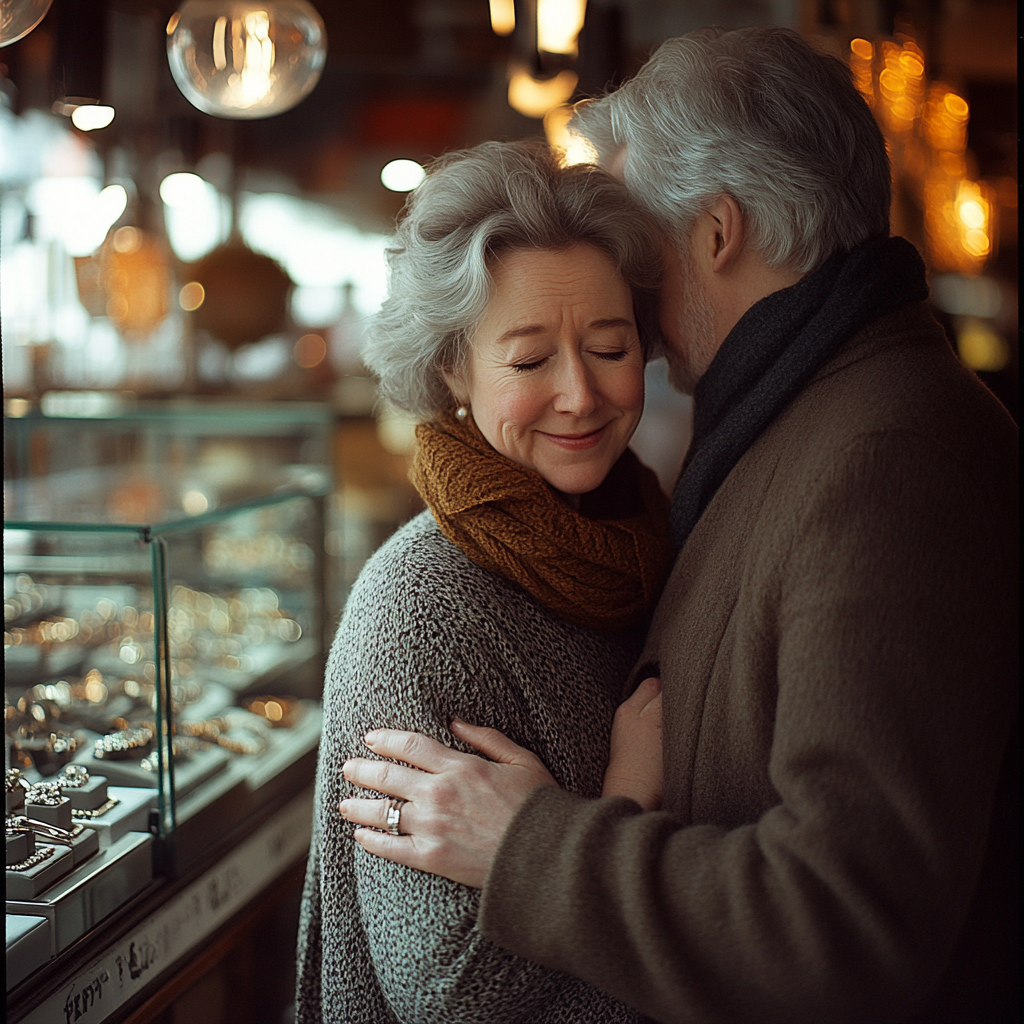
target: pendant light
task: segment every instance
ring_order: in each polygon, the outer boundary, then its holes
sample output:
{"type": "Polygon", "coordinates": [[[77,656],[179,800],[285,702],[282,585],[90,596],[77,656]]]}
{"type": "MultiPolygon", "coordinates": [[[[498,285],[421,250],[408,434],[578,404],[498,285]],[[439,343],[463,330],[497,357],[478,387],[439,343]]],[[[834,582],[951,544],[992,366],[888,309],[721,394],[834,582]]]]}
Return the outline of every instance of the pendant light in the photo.
{"type": "Polygon", "coordinates": [[[28,34],[42,21],[51,6],[52,0],[4,0],[0,5],[0,47],[14,43],[28,34]]]}
{"type": "Polygon", "coordinates": [[[250,119],[269,117],[291,109],[310,93],[320,78],[326,58],[326,35],[321,17],[308,0],[187,0],[170,19],[166,27],[168,62],[179,91],[200,111],[223,118],[250,119]]]}

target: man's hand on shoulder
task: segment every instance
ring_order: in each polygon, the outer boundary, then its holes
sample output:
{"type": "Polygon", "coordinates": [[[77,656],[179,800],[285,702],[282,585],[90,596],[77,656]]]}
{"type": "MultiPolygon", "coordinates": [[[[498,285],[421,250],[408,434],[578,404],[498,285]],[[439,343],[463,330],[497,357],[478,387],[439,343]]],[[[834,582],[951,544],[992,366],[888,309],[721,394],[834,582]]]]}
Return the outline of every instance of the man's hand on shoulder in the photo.
{"type": "Polygon", "coordinates": [[[376,729],[363,739],[371,752],[389,760],[351,759],[343,766],[344,777],[355,785],[387,794],[396,800],[347,799],[338,807],[344,819],[363,826],[353,836],[369,853],[481,889],[505,832],[530,793],[539,785],[558,786],[538,757],[493,729],[470,725],[455,718],[451,725],[452,733],[491,760],[456,751],[418,733],[376,729]],[[398,835],[373,829],[388,829],[388,809],[399,800],[398,835]]]}

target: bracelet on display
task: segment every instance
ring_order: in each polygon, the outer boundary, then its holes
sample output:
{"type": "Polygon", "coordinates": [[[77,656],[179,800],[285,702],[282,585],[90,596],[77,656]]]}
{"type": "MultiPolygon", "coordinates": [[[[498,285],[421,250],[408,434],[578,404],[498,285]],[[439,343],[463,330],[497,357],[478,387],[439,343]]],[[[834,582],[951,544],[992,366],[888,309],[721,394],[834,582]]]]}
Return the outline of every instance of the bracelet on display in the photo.
{"type": "Polygon", "coordinates": [[[246,732],[254,738],[247,742],[235,736],[226,735],[234,728],[227,718],[217,717],[198,722],[179,722],[177,728],[186,735],[206,740],[234,753],[244,756],[254,756],[264,754],[269,747],[269,741],[267,737],[256,732],[249,726],[238,726],[236,730],[246,732]]]}
{"type": "MultiPolygon", "coordinates": [[[[172,742],[172,757],[175,761],[186,758],[198,751],[209,749],[211,743],[189,736],[183,737],[173,737],[172,742]]],[[[138,762],[141,768],[149,772],[156,773],[159,769],[159,761],[158,752],[154,751],[138,762]]]]}
{"type": "Polygon", "coordinates": [[[72,819],[89,820],[95,819],[101,817],[120,803],[120,799],[116,797],[110,797],[107,801],[98,808],[90,809],[81,809],[71,808],[72,819]]]}
{"type": "Polygon", "coordinates": [[[100,738],[95,741],[93,755],[95,759],[118,760],[124,760],[134,757],[136,753],[145,749],[152,742],[154,734],[151,729],[143,727],[123,729],[100,738]]]}
{"type": "Polygon", "coordinates": [[[81,825],[74,825],[71,831],[20,815],[7,819],[6,829],[8,834],[31,831],[44,842],[72,847],[72,841],[83,833],[85,827],[81,825]]]}
{"type": "Polygon", "coordinates": [[[55,854],[55,846],[51,845],[44,845],[37,848],[29,857],[22,861],[13,864],[7,865],[6,870],[9,871],[21,872],[29,870],[37,866],[55,854]]]}

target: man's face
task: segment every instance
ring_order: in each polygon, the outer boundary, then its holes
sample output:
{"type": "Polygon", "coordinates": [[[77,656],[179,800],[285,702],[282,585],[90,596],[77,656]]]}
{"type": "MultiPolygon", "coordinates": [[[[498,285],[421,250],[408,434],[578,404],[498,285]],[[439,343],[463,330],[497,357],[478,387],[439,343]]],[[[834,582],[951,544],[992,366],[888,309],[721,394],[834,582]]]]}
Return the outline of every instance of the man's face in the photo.
{"type": "Polygon", "coordinates": [[[691,395],[697,383],[712,361],[716,353],[714,312],[696,261],[692,254],[692,237],[688,234],[674,244],[666,238],[663,244],[664,270],[661,298],[660,322],[671,384],[679,392],[691,395]]]}

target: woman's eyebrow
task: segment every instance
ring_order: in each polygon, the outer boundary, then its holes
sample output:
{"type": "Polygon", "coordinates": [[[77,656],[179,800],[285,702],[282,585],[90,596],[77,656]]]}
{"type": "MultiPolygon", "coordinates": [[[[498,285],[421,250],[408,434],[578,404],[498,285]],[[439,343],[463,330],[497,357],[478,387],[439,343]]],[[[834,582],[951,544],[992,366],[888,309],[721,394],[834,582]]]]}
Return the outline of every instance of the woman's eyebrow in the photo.
{"type": "Polygon", "coordinates": [[[496,340],[502,342],[512,340],[516,338],[523,337],[533,336],[544,333],[546,329],[543,325],[536,324],[513,327],[501,334],[496,340]]]}
{"type": "MultiPolygon", "coordinates": [[[[495,341],[504,342],[523,337],[535,336],[543,333],[547,330],[543,325],[534,324],[514,327],[502,333],[495,341]]],[[[588,325],[588,329],[599,330],[625,327],[630,328],[635,328],[635,323],[630,319],[618,317],[602,318],[593,321],[588,325]]]]}
{"type": "Polygon", "coordinates": [[[589,329],[602,329],[624,327],[635,328],[635,323],[629,319],[617,317],[600,319],[593,321],[589,324],[589,329]]]}

